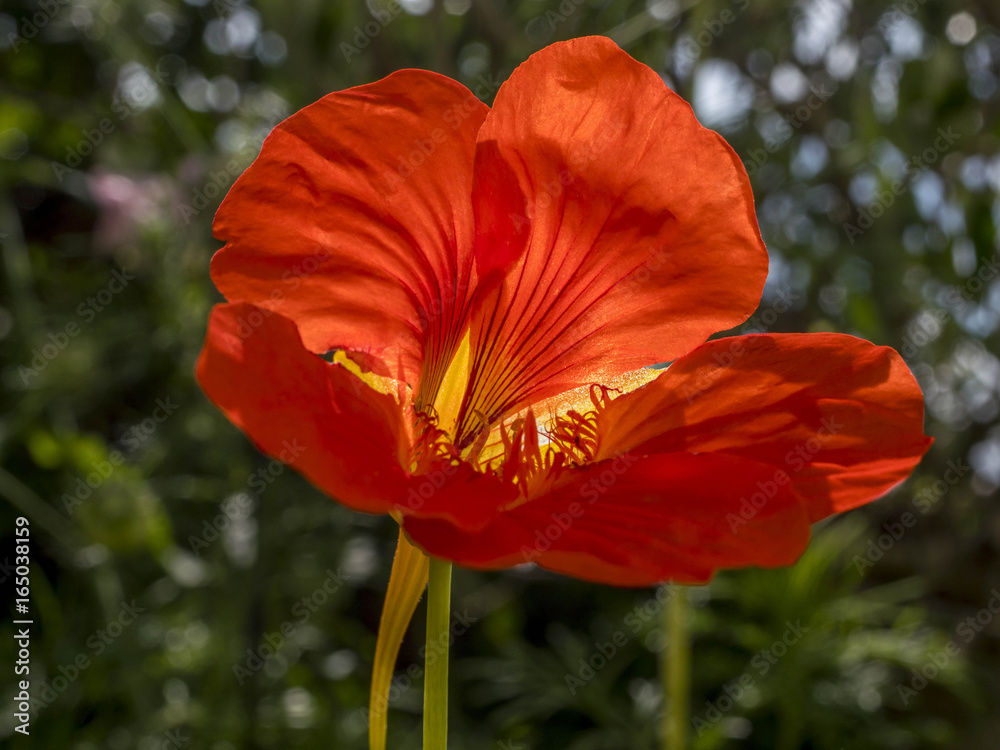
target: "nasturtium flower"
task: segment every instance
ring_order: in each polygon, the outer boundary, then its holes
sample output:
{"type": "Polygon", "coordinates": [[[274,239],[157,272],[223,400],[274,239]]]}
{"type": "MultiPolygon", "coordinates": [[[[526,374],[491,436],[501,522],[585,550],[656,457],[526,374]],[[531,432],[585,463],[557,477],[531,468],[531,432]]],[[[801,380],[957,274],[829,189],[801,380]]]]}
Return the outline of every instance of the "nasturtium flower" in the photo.
{"type": "Polygon", "coordinates": [[[409,618],[426,578],[425,553],[475,569],[497,569],[528,562],[579,579],[625,586],[707,581],[719,568],[790,565],[804,551],[812,522],[874,500],[907,476],[931,443],[922,430],[923,394],[895,351],[839,333],[763,334],[706,340],[745,321],[760,303],[769,260],[754,215],[752,190],[739,158],[657,74],[602,37],[556,43],[529,57],[498,91],[492,109],[452,79],[426,71],[402,70],[374,83],[330,94],[279,124],[219,208],[213,230],[226,244],[212,259],[211,277],[229,302],[214,308],[196,374],[205,392],[265,453],[286,460],[325,493],[358,512],[392,514],[403,531],[389,594],[405,601],[387,639],[409,618]]]}

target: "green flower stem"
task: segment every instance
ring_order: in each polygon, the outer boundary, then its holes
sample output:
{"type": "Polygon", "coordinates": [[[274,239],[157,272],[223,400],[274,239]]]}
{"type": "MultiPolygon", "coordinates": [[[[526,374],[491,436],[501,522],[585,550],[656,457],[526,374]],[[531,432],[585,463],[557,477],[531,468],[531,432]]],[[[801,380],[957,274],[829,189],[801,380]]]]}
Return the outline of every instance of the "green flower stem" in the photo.
{"type": "Polygon", "coordinates": [[[426,661],[424,699],[423,750],[447,750],[449,646],[450,610],[452,563],[431,557],[430,563],[427,604],[426,661]]]}
{"type": "Polygon", "coordinates": [[[688,629],[689,608],[686,587],[676,585],[668,600],[666,611],[667,647],[662,650],[661,677],[664,681],[664,693],[666,705],[662,736],[664,750],[685,750],[687,743],[689,712],[689,699],[691,676],[691,644],[688,629]]]}

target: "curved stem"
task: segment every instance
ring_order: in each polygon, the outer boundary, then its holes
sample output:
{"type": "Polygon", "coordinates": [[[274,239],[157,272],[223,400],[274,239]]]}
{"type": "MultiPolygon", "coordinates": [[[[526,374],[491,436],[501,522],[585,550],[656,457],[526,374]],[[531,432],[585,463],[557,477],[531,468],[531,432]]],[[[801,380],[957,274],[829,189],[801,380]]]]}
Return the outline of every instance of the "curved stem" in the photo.
{"type": "Polygon", "coordinates": [[[430,563],[427,604],[427,625],[425,658],[426,669],[424,698],[423,750],[447,750],[448,684],[450,632],[450,602],[452,562],[431,558],[430,563]]]}
{"type": "Polygon", "coordinates": [[[404,533],[400,530],[395,557],[386,593],[385,602],[379,626],[372,673],[369,713],[369,750],[385,750],[387,742],[387,714],[392,683],[393,672],[403,638],[428,582],[429,558],[421,551],[409,543],[404,533]]]}
{"type": "Polygon", "coordinates": [[[687,735],[691,670],[691,646],[688,628],[689,610],[685,586],[675,586],[667,604],[666,613],[667,646],[662,652],[661,677],[664,681],[664,693],[666,705],[663,728],[663,750],[684,750],[687,743],[687,735]]]}

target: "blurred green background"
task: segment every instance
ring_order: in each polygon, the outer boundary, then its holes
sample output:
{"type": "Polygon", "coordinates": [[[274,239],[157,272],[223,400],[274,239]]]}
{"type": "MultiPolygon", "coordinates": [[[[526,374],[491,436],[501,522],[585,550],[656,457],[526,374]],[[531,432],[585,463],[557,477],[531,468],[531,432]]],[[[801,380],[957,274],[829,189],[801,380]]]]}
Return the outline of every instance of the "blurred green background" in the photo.
{"type": "MultiPolygon", "coordinates": [[[[552,40],[608,34],[694,104],[701,121],[725,135],[748,166],[773,267],[759,313],[739,331],[843,331],[900,349],[926,391],[927,431],[938,441],[913,477],[879,502],[817,527],[811,549],[794,569],[726,573],[691,594],[694,604],[693,748],[996,748],[1000,734],[1000,617],[1000,518],[1000,359],[1000,275],[995,264],[1000,203],[1000,7],[994,2],[700,0],[406,0],[402,3],[251,0],[3,0],[0,10],[0,323],[3,395],[0,423],[0,579],[12,604],[15,517],[31,521],[32,692],[40,700],[27,741],[13,733],[14,657],[11,617],[0,624],[0,744],[51,750],[366,748],[365,708],[375,637],[395,539],[395,523],[346,511],[261,454],[202,397],[191,376],[210,306],[220,299],[208,278],[213,210],[275,122],[330,91],[372,81],[402,67],[429,68],[456,77],[488,101],[515,65],[552,40]]],[[[662,701],[655,665],[665,642],[658,593],[587,585],[528,568],[488,575],[456,571],[453,603],[473,621],[452,648],[452,748],[653,749],[662,701]]],[[[422,604],[401,654],[390,719],[389,748],[419,748],[421,682],[405,676],[422,643],[422,604]]]]}

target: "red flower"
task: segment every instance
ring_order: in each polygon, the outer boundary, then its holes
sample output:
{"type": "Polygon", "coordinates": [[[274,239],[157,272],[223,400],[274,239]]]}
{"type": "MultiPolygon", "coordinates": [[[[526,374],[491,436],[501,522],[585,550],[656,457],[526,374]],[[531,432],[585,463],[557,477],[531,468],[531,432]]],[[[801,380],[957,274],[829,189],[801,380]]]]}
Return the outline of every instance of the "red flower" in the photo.
{"type": "Polygon", "coordinates": [[[592,581],[637,586],[664,580],[705,581],[719,568],[789,565],[804,551],[811,522],[873,500],[906,477],[931,443],[922,431],[922,392],[895,351],[841,334],[754,335],[703,342],[711,334],[743,322],[759,304],[768,261],[754,216],[751,189],[739,159],[720,136],[699,126],[690,108],[652,72],[602,37],[552,44],[514,71],[491,109],[451,79],[425,71],[403,70],[373,84],[331,94],[279,124],[217,212],[214,232],[227,243],[212,260],[212,279],[231,302],[214,308],[196,374],[206,393],[265,453],[285,459],[329,495],[358,511],[394,514],[411,540],[427,552],[473,568],[500,568],[532,560],[545,568],[592,581]],[[673,359],[664,372],[641,368],[673,359]]]}
{"type": "Polygon", "coordinates": [[[370,747],[385,745],[385,697],[398,644],[427,579],[427,553],[479,569],[501,568],[528,561],[582,579],[621,585],[706,581],[719,568],[790,565],[803,552],[814,520],[870,502],[907,477],[931,442],[922,432],[922,394],[896,352],[843,334],[756,335],[705,341],[711,334],[741,324],[758,305],[767,271],[767,254],[757,228],[750,185],[738,157],[718,135],[701,127],[688,106],[654,73],[602,38],[584,38],[547,47],[516,70],[489,109],[458,83],[427,71],[403,70],[376,83],[329,95],[280,124],[264,143],[260,156],[233,187],[216,216],[215,233],[227,243],[212,260],[212,279],[231,302],[214,308],[196,374],[206,393],[264,452],[290,463],[326,493],[358,511],[392,514],[403,528],[376,651],[370,747]],[[672,360],[664,372],[646,366],[672,360]]]}

